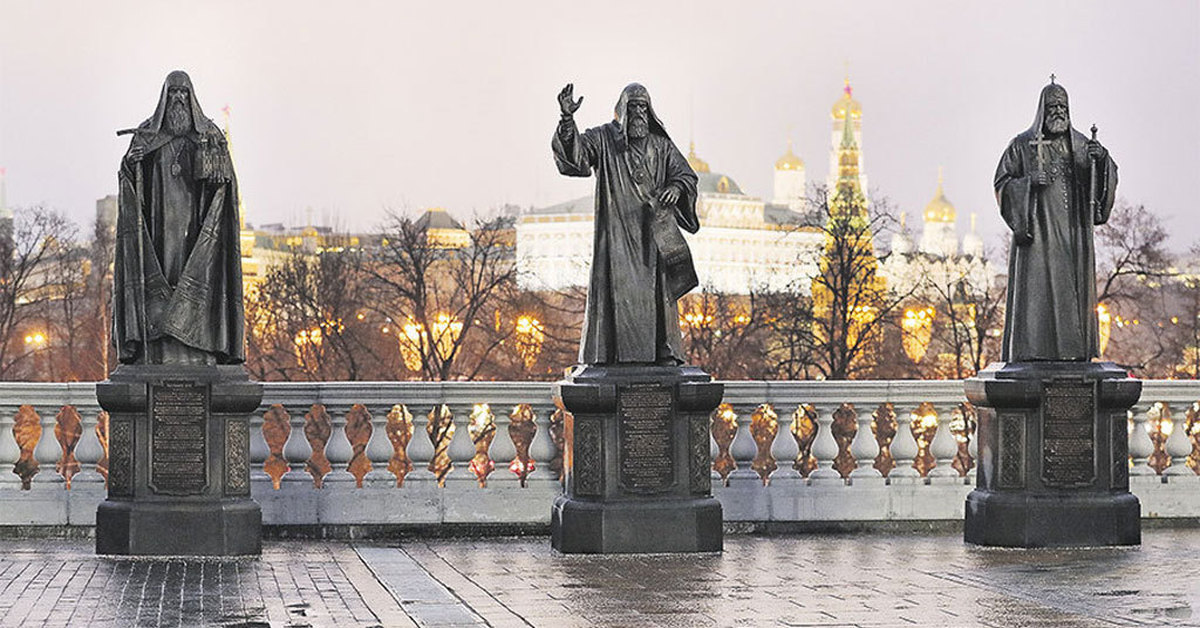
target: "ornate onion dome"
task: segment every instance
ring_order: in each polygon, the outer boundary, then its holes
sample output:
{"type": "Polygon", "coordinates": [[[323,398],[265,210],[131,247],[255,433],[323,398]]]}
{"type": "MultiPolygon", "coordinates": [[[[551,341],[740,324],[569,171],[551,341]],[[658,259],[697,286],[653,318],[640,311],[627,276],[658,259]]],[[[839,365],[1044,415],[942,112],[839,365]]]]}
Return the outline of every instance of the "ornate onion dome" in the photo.
{"type": "Polygon", "coordinates": [[[709,165],[698,157],[695,151],[695,145],[693,140],[689,146],[689,152],[687,158],[689,165],[695,173],[709,173],[710,169],[709,165]]]}
{"type": "Polygon", "coordinates": [[[852,88],[848,77],[846,77],[843,92],[843,96],[836,101],[833,106],[831,112],[834,119],[840,120],[845,119],[847,111],[851,113],[852,119],[856,120],[861,118],[861,106],[859,102],[852,97],[852,88]]]}
{"type": "Polygon", "coordinates": [[[939,168],[938,184],[935,196],[927,205],[924,211],[924,220],[928,223],[954,223],[956,220],[956,210],[952,203],[945,197],[943,186],[943,176],[941,168],[939,168]]]}
{"type": "Polygon", "coordinates": [[[788,143],[787,152],[775,162],[775,170],[799,170],[804,169],[805,165],[803,160],[793,152],[792,142],[789,138],[788,143]]]}

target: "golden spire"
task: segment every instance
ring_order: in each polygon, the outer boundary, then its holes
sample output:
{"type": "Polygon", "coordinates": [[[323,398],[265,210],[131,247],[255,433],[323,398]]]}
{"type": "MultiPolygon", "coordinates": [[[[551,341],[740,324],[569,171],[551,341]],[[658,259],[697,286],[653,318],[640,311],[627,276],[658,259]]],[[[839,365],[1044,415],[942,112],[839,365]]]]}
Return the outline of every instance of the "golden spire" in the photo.
{"type": "Polygon", "coordinates": [[[859,102],[852,97],[853,90],[847,73],[844,82],[843,95],[834,103],[831,113],[835,120],[844,120],[847,116],[848,111],[851,115],[852,119],[857,120],[861,118],[861,106],[859,102]]]}
{"type": "Polygon", "coordinates": [[[690,141],[689,146],[689,152],[687,158],[689,164],[695,173],[709,173],[710,171],[709,165],[698,157],[695,150],[695,145],[694,141],[690,141]]]}

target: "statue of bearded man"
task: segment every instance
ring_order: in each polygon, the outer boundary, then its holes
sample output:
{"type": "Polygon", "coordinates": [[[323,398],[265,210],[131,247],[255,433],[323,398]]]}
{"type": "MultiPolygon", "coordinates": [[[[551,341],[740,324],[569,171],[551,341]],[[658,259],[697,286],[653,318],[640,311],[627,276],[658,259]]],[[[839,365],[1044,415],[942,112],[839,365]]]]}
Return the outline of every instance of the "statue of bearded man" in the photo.
{"type": "Polygon", "coordinates": [[[1067,92],[1061,85],[1052,83],[1043,88],[1033,125],[1010,142],[997,167],[994,185],[1003,218],[1012,230],[1003,357],[1006,362],[1053,360],[1086,361],[1098,356],[1098,336],[1093,227],[1107,221],[1113,205],[1117,183],[1117,167],[1102,144],[1071,128],[1067,92]]]}
{"type": "Polygon", "coordinates": [[[582,364],[639,364],[678,365],[685,362],[676,301],[698,284],[692,258],[679,229],[694,233],[700,228],[696,212],[697,177],[656,116],[647,89],[636,83],[626,86],[617,102],[613,121],[580,133],[572,116],[583,101],[573,99],[573,85],[567,85],[558,96],[562,116],[551,144],[557,166],[564,176],[596,176],[594,248],[580,355],[582,364]]]}
{"type": "Polygon", "coordinates": [[[224,133],[203,114],[187,73],[175,70],[166,77],[154,115],[137,127],[119,171],[119,201],[115,250],[113,307],[113,338],[122,363],[153,364],[232,364],[244,362],[242,285],[236,181],[224,133]]]}

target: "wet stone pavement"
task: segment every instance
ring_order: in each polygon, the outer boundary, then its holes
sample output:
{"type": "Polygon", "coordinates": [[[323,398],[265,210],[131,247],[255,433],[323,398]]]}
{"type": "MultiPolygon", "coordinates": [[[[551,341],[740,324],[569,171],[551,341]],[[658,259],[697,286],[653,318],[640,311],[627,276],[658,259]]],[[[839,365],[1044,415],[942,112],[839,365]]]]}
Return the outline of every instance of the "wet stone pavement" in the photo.
{"type": "Polygon", "coordinates": [[[0,541],[0,626],[198,626],[253,627],[432,626],[558,627],[583,626],[900,626],[1003,627],[1200,626],[1200,530],[1148,529],[1141,548],[1020,551],[965,547],[958,534],[890,534],[759,536],[729,535],[723,555],[586,557],[555,555],[544,537],[461,540],[410,540],[399,543],[271,542],[259,560],[121,559],[93,557],[91,542],[75,540],[0,541]]]}

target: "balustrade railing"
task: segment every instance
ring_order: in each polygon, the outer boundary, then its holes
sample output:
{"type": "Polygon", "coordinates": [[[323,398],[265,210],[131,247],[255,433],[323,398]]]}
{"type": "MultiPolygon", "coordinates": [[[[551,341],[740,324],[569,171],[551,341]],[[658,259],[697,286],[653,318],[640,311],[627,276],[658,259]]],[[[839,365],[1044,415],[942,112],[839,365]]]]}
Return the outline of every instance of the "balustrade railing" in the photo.
{"type": "MultiPolygon", "coordinates": [[[[551,497],[560,490],[564,411],[554,401],[551,382],[324,382],[266,384],[263,403],[252,419],[251,476],[254,496],[263,506],[267,524],[547,521],[551,497]]],[[[976,414],[957,381],[727,382],[724,402],[712,415],[713,488],[731,520],[884,519],[944,519],[961,517],[962,499],[974,484],[976,414]]],[[[107,418],[97,405],[92,383],[0,383],[0,491],[9,507],[0,510],[0,524],[89,523],[107,478],[107,418]]],[[[1129,414],[1131,479],[1147,516],[1200,516],[1200,457],[1200,381],[1146,381],[1141,402],[1129,414]]]]}

